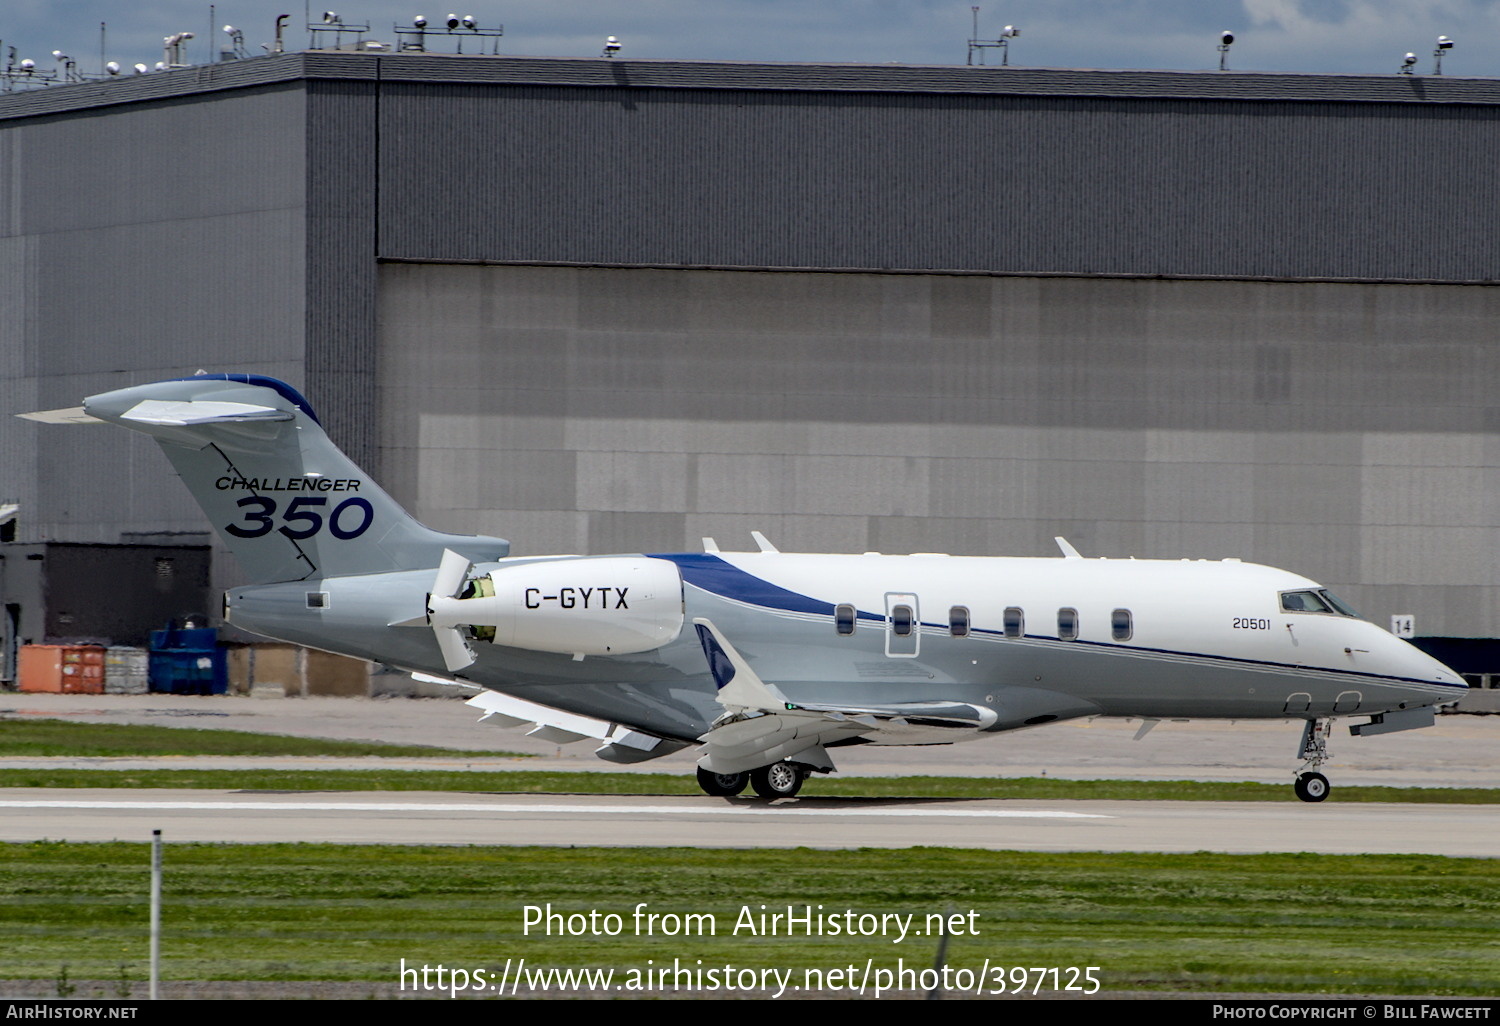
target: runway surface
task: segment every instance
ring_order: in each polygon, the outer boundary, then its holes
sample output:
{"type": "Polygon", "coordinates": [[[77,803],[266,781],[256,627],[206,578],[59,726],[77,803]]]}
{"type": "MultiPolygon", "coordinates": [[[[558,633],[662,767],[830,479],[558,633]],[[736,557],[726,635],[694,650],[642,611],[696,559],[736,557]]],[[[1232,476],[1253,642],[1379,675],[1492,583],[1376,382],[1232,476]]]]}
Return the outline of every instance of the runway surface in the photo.
{"type": "Polygon", "coordinates": [[[1146,802],[803,798],[768,804],[752,800],[672,796],[585,796],[395,792],[361,793],[286,793],[91,789],[10,789],[0,792],[0,841],[61,840],[148,840],[155,828],[170,842],[314,842],[428,844],[854,848],[948,846],[1012,850],[1069,851],[1404,853],[1492,858],[1500,849],[1500,810],[1493,806],[1339,803],[1146,802]]]}
{"type": "MultiPolygon", "coordinates": [[[[1355,784],[1443,787],[1500,785],[1500,716],[1444,716],[1434,728],[1372,738],[1351,738],[1340,725],[1331,743],[1334,796],[1317,806],[1295,801],[1289,787],[1300,723],[1279,721],[1163,723],[1137,741],[1140,724],[1108,719],[1082,720],[960,745],[908,749],[867,747],[839,750],[840,775],[1051,776],[1065,778],[1256,780],[1287,784],[1286,802],[1260,803],[869,799],[820,797],[814,779],[800,798],[773,804],[695,797],[392,792],[270,793],[101,789],[0,789],[0,841],[147,839],[156,827],[173,841],[320,841],[396,843],[843,848],[932,845],[1041,850],[1401,853],[1493,857],[1500,852],[1500,808],[1493,806],[1339,803],[1338,787],[1355,784]]],[[[134,759],[70,757],[2,759],[0,766],[120,769],[175,768],[353,768],[504,769],[629,771],[594,758],[588,742],[562,747],[484,724],[460,701],[0,694],[0,717],[50,716],[80,721],[230,728],[259,732],[461,747],[484,755],[411,760],[185,757],[134,759]],[[506,748],[531,753],[529,758],[507,757],[506,748]]],[[[691,775],[695,756],[691,750],[633,769],[691,775]]]]}

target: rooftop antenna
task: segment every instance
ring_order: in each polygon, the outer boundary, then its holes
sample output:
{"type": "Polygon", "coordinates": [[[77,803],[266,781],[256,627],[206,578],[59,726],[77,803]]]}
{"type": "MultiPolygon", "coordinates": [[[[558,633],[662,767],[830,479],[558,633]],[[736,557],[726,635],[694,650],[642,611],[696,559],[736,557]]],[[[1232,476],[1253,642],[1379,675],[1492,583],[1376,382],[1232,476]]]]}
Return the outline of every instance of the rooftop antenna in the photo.
{"type": "Polygon", "coordinates": [[[968,41],[968,57],[967,62],[971,67],[974,63],[974,55],[977,49],[980,55],[979,64],[985,65],[985,48],[999,48],[1002,56],[1001,66],[1008,66],[1008,43],[1020,35],[1020,28],[1012,25],[1006,25],[998,40],[992,41],[978,39],[979,6],[972,6],[973,22],[973,29],[971,37],[968,41]]]}
{"type": "Polygon", "coordinates": [[[423,14],[413,17],[410,28],[397,24],[392,27],[397,39],[397,52],[427,52],[429,37],[447,36],[456,38],[456,53],[464,54],[464,39],[471,36],[478,39],[478,55],[486,55],[486,40],[494,40],[487,54],[498,56],[500,38],[504,33],[503,25],[492,28],[481,28],[472,14],[461,16],[450,12],[443,21],[443,27],[429,27],[428,19],[423,14]]]}
{"type": "Polygon", "coordinates": [[[184,58],[185,45],[187,41],[195,37],[193,32],[177,32],[163,38],[164,48],[163,59],[158,66],[160,70],[165,70],[184,67],[188,66],[184,58]]]}
{"type": "Polygon", "coordinates": [[[412,19],[412,29],[404,29],[399,26],[392,27],[398,39],[398,51],[404,51],[425,52],[426,48],[425,39],[428,22],[425,16],[419,14],[412,19]],[[406,36],[414,36],[414,39],[402,38],[406,36]]]}
{"type": "Polygon", "coordinates": [[[220,56],[221,61],[247,58],[248,54],[246,50],[243,31],[231,25],[224,25],[222,31],[231,39],[228,47],[221,47],[220,56]]]}
{"type": "Polygon", "coordinates": [[[109,74],[106,55],[106,23],[101,20],[100,27],[100,46],[101,68],[101,75],[109,74]]]}
{"type": "Polygon", "coordinates": [[[35,60],[27,58],[16,61],[17,50],[12,46],[9,50],[8,61],[2,76],[4,91],[10,92],[17,86],[28,88],[51,85],[57,81],[57,69],[48,71],[37,69],[35,60]]]}
{"type": "Polygon", "coordinates": [[[1413,74],[1412,69],[1418,59],[1414,53],[1409,52],[1404,56],[1403,64],[1398,73],[1409,75],[1413,74]]]}
{"type": "Polygon", "coordinates": [[[1232,32],[1226,30],[1221,33],[1221,41],[1217,48],[1220,55],[1219,70],[1222,72],[1227,70],[1227,58],[1230,48],[1234,42],[1235,38],[1232,32]]]}
{"type": "Polygon", "coordinates": [[[608,36],[601,52],[601,57],[608,58],[613,58],[622,46],[617,37],[613,36],[608,36]]]}
{"type": "Polygon", "coordinates": [[[1442,75],[1441,65],[1442,57],[1445,51],[1452,48],[1454,44],[1452,40],[1446,36],[1438,36],[1436,43],[1436,48],[1434,51],[1434,68],[1433,75],[1442,75]]]}
{"type": "Polygon", "coordinates": [[[309,23],[308,27],[315,40],[312,48],[319,49],[326,48],[319,33],[334,33],[334,49],[341,49],[343,45],[343,35],[347,33],[356,35],[356,44],[363,44],[363,35],[370,30],[370,24],[346,24],[338,13],[328,10],[323,12],[320,24],[309,23]]]}
{"type": "Polygon", "coordinates": [[[83,81],[77,70],[77,64],[74,58],[60,50],[53,50],[52,57],[61,64],[63,69],[63,78],[65,82],[72,82],[83,81]]]}

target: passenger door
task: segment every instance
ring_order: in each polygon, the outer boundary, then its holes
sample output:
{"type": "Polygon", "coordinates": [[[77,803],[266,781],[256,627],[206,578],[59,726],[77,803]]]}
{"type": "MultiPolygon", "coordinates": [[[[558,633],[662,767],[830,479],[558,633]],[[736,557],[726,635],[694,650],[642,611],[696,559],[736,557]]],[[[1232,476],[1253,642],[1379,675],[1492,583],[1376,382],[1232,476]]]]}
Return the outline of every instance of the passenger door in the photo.
{"type": "Polygon", "coordinates": [[[920,626],[919,603],[916,595],[911,593],[886,593],[886,656],[894,658],[914,658],[919,654],[920,640],[920,626]]]}

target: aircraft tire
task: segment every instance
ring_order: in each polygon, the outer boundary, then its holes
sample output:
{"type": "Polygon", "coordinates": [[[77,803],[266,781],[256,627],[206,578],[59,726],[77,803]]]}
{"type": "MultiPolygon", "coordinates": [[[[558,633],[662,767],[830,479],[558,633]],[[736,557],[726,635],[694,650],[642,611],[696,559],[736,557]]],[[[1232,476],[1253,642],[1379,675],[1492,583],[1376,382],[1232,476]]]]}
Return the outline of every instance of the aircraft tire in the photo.
{"type": "Polygon", "coordinates": [[[1298,798],[1305,802],[1320,802],[1326,799],[1330,791],[1330,786],[1326,777],[1320,773],[1310,772],[1298,776],[1294,784],[1294,790],[1298,798]]]}
{"type": "Polygon", "coordinates": [[[788,761],[783,761],[750,771],[750,784],[759,797],[769,800],[794,797],[800,790],[804,777],[801,767],[788,761]]]}
{"type": "Polygon", "coordinates": [[[733,797],[743,792],[749,783],[749,774],[744,772],[728,774],[717,774],[700,767],[697,771],[698,784],[707,795],[718,797],[733,797]]]}

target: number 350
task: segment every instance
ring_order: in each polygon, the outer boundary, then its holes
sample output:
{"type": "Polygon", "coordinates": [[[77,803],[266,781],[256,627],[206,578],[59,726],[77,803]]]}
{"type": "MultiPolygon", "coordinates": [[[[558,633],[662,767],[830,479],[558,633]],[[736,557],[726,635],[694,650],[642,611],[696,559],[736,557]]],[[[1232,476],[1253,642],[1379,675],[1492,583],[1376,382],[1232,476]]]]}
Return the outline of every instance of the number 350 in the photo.
{"type": "MultiPolygon", "coordinates": [[[[309,538],[321,531],[325,522],[321,509],[329,502],[326,497],[300,496],[292,500],[282,515],[283,526],[279,528],[280,533],[295,541],[309,538]]],[[[347,540],[357,538],[370,527],[374,515],[371,503],[364,498],[354,497],[346,499],[333,508],[327,519],[327,527],[336,539],[347,540]]],[[[277,510],[277,503],[269,497],[254,495],[240,499],[237,505],[245,510],[243,526],[237,523],[225,526],[225,530],[236,537],[255,538],[268,534],[274,527],[273,518],[277,510]]]]}

